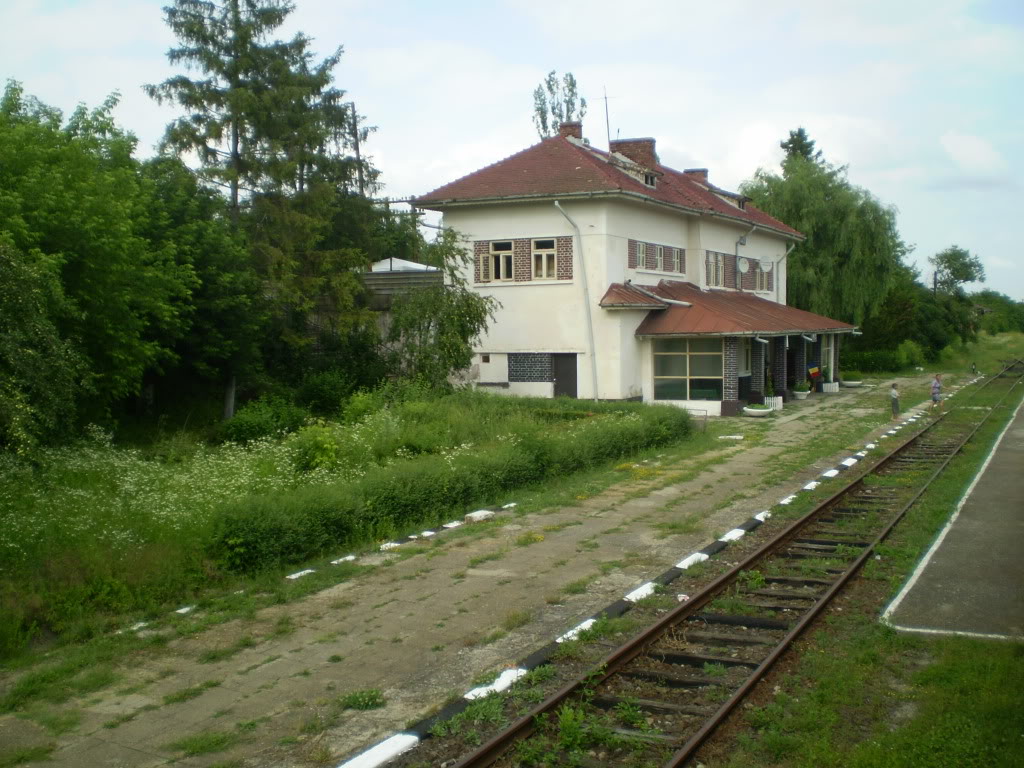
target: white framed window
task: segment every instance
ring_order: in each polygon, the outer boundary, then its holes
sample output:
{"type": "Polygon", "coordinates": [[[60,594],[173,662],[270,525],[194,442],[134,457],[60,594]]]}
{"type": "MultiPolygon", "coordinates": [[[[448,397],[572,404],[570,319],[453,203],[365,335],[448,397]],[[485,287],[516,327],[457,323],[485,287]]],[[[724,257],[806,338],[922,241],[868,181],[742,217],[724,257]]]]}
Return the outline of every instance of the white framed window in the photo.
{"type": "Polygon", "coordinates": [[[828,377],[825,379],[827,383],[834,380],[835,374],[833,362],[834,350],[834,334],[821,334],[821,355],[820,368],[824,377],[826,367],[828,370],[828,377]]]}
{"type": "Polygon", "coordinates": [[[637,242],[636,249],[637,267],[641,269],[645,269],[647,265],[646,264],[647,246],[645,242],[637,242]]]}
{"type": "Polygon", "coordinates": [[[769,291],[769,273],[764,271],[760,267],[760,262],[754,270],[755,276],[755,291],[769,291]]]}
{"type": "Polygon", "coordinates": [[[532,273],[534,279],[555,279],[557,258],[556,243],[555,239],[534,239],[532,243],[532,273]]]}
{"type": "Polygon", "coordinates": [[[652,173],[644,173],[644,184],[649,187],[656,187],[657,178],[656,174],[652,173]]]}
{"type": "Polygon", "coordinates": [[[672,248],[672,262],[671,271],[678,273],[683,273],[685,270],[683,252],[681,248],[672,248]]]}
{"type": "Polygon", "coordinates": [[[655,245],[655,269],[661,271],[665,270],[665,248],[661,245],[655,245]]]}
{"type": "Polygon", "coordinates": [[[707,256],[707,282],[709,286],[720,287],[724,286],[724,255],[720,253],[708,251],[707,256]]]}
{"type": "Polygon", "coordinates": [[[669,339],[657,339],[653,341],[654,400],[723,400],[724,348],[722,338],[669,339]]]}
{"type": "Polygon", "coordinates": [[[513,281],[513,241],[494,241],[490,243],[489,262],[489,273],[491,281],[513,281]]]}

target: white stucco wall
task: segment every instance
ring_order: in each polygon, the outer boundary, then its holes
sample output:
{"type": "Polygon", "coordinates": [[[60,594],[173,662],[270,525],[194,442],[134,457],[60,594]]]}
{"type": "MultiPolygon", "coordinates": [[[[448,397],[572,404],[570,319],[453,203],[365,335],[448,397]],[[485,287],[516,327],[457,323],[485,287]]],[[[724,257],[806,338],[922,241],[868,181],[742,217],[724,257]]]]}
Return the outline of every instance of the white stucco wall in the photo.
{"type": "MultiPolygon", "coordinates": [[[[749,231],[749,226],[630,201],[563,199],[562,206],[579,226],[586,266],[598,381],[596,396],[602,399],[624,399],[642,394],[645,402],[653,399],[650,345],[635,338],[634,333],[647,311],[607,311],[597,305],[611,283],[633,280],[642,284],[655,284],[662,279],[682,279],[700,285],[706,249],[735,254],[737,239],[749,231]],[[627,268],[627,247],[629,238],[686,249],[686,275],[627,268]]],[[[449,209],[444,215],[444,224],[462,233],[471,256],[473,242],[528,238],[573,237],[573,280],[474,283],[473,264],[466,265],[464,275],[469,285],[482,294],[493,297],[502,304],[477,350],[491,355],[491,363],[478,365],[479,381],[508,381],[508,352],[573,353],[577,355],[577,394],[581,399],[595,396],[581,270],[574,229],[550,201],[539,203],[512,203],[449,209]]],[[[747,258],[779,261],[785,252],[787,240],[756,231],[738,251],[747,258]]],[[[512,383],[503,393],[551,396],[551,382],[512,383]]],[[[717,416],[721,410],[717,402],[697,401],[677,404],[717,416]]],[[[774,267],[774,279],[781,282],[784,301],[785,270],[774,267]]],[[[774,300],[774,293],[761,295],[774,300]]]]}

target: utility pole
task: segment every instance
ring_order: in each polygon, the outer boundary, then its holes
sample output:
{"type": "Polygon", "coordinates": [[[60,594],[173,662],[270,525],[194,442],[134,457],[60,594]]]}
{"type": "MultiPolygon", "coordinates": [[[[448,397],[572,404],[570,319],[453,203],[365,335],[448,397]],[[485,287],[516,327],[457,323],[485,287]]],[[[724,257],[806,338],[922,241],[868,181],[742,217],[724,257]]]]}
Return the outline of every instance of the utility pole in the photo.
{"type": "Polygon", "coordinates": [[[609,153],[610,151],[610,125],[609,112],[607,90],[605,85],[604,90],[604,96],[606,119],[606,134],[608,145],[609,153]]]}

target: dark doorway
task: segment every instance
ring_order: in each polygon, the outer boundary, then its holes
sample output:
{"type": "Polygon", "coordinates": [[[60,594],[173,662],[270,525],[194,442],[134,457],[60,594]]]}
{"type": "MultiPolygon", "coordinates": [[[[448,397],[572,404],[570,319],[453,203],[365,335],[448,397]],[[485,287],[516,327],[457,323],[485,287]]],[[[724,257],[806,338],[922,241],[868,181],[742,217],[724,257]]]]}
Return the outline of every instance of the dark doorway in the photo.
{"type": "Polygon", "coordinates": [[[795,343],[786,348],[786,389],[793,389],[797,381],[796,356],[796,346],[795,343]]]}
{"type": "Polygon", "coordinates": [[[577,354],[552,354],[552,360],[554,391],[554,396],[565,396],[573,398],[577,398],[577,354]]]}

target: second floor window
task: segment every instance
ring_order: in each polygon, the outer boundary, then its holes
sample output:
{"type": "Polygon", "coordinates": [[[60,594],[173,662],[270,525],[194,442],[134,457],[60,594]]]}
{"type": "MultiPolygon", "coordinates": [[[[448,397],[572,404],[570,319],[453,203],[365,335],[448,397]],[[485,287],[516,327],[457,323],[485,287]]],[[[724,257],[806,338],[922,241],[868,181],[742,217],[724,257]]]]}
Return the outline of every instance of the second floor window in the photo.
{"type": "Polygon", "coordinates": [[[755,275],[755,291],[766,291],[770,290],[769,273],[762,270],[759,265],[754,271],[755,275]]]}
{"type": "Polygon", "coordinates": [[[666,269],[665,258],[665,248],[661,245],[655,245],[655,269],[661,271],[666,269]]]}
{"type": "Polygon", "coordinates": [[[707,257],[707,282],[709,286],[720,287],[724,286],[724,259],[723,254],[714,252],[708,252],[707,257]]]}
{"type": "Polygon", "coordinates": [[[678,273],[684,272],[682,256],[682,250],[678,248],[672,248],[672,260],[671,271],[678,273]]]}
{"type": "Polygon", "coordinates": [[[496,241],[491,243],[489,257],[490,279],[496,281],[513,280],[513,241],[496,241]]]}
{"type": "Polygon", "coordinates": [[[539,239],[532,242],[533,279],[556,279],[556,243],[554,239],[539,239]]]}

